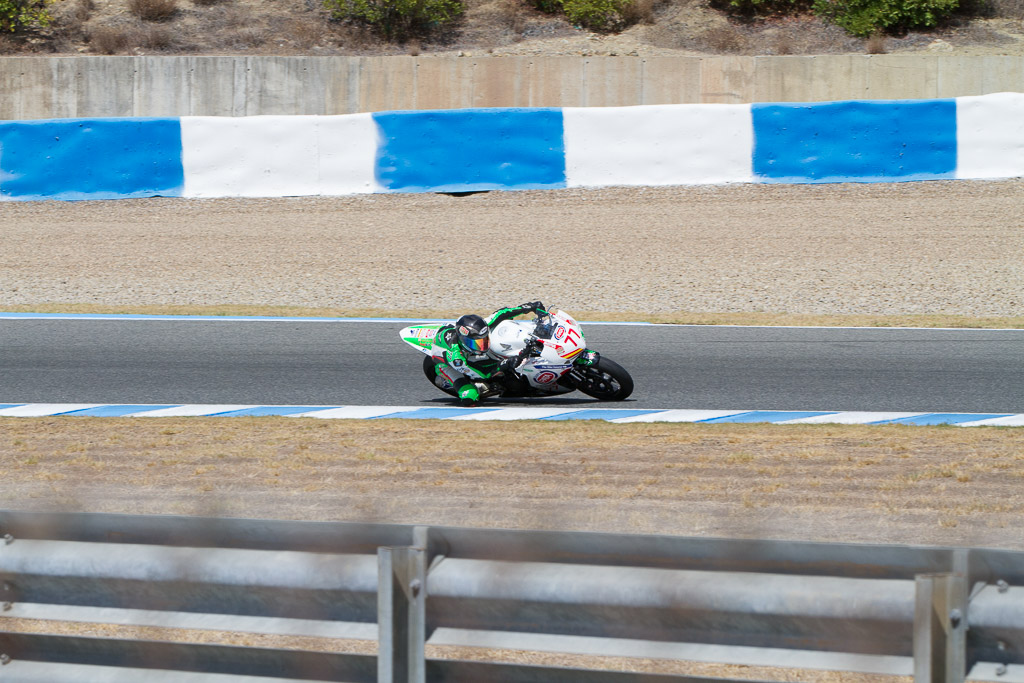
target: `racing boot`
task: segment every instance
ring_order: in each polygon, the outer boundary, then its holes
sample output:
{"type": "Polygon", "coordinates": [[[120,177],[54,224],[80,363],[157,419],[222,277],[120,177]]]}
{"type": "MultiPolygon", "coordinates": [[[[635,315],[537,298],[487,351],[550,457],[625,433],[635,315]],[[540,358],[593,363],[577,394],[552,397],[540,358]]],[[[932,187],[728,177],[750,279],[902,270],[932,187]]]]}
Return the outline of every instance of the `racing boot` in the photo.
{"type": "Polygon", "coordinates": [[[456,389],[458,393],[460,404],[464,407],[471,407],[476,405],[480,398],[480,394],[475,384],[463,378],[463,382],[456,382],[456,389]]]}

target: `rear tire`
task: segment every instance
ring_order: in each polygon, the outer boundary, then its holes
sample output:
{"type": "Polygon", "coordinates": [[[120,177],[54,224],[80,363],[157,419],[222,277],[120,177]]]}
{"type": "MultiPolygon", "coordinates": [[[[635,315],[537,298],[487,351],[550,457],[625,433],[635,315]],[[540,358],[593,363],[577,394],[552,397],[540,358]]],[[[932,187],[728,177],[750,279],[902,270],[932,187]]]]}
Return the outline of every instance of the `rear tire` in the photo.
{"type": "Polygon", "coordinates": [[[616,363],[602,356],[594,366],[577,366],[576,371],[583,376],[583,380],[576,383],[576,389],[594,398],[604,401],[622,401],[632,394],[634,386],[632,378],[626,370],[616,363]]]}
{"type": "Polygon", "coordinates": [[[442,377],[437,374],[435,369],[435,365],[431,356],[424,357],[423,366],[424,373],[429,382],[438,389],[454,397],[458,397],[458,393],[450,383],[442,377]]]}

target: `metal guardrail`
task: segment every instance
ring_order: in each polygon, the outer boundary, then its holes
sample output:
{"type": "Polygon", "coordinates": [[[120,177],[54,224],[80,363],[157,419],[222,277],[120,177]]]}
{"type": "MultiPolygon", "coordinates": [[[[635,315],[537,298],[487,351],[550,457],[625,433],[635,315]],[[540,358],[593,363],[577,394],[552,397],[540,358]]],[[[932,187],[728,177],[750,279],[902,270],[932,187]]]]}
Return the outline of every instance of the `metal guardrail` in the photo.
{"type": "Polygon", "coordinates": [[[464,645],[511,650],[536,650],[911,675],[917,682],[1024,681],[1024,552],[987,549],[842,544],[316,522],[0,511],[0,618],[31,618],[378,640],[377,656],[281,649],[5,632],[0,620],[0,680],[45,681],[136,680],[214,681],[307,680],[399,682],[480,681],[623,683],[725,680],[694,677],[427,659],[425,644],[464,645]]]}

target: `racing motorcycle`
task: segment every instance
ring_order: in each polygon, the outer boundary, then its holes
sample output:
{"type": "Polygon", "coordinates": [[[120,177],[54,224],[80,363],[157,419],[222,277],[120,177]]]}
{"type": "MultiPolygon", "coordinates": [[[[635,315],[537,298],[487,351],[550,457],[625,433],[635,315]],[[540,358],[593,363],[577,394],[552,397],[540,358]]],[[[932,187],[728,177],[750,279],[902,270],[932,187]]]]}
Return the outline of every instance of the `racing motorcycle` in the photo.
{"type": "MultiPolygon", "coordinates": [[[[533,321],[505,320],[490,331],[490,350],[498,359],[516,357],[520,360],[517,369],[518,378],[501,374],[487,378],[468,366],[463,372],[475,382],[481,397],[541,397],[568,393],[577,390],[599,400],[617,401],[626,399],[633,391],[633,380],[627,371],[615,362],[587,348],[579,323],[560,310],[555,312],[539,311],[533,321]]],[[[404,328],[399,334],[404,341],[427,356],[423,361],[423,372],[434,387],[452,396],[458,395],[451,382],[436,374],[430,348],[442,324],[421,324],[404,328]]]]}

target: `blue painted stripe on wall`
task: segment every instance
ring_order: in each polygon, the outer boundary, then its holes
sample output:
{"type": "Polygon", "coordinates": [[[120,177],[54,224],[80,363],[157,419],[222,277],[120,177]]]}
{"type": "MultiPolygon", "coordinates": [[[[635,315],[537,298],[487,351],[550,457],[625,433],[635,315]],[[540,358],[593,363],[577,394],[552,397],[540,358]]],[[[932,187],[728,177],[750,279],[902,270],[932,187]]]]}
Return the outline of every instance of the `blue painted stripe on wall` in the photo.
{"type": "Polygon", "coordinates": [[[378,152],[376,174],[380,186],[389,191],[466,191],[500,189],[552,189],[566,187],[563,119],[561,110],[550,108],[504,108],[374,113],[373,117],[381,133],[378,152]]]}
{"type": "Polygon", "coordinates": [[[957,162],[956,121],[956,102],[952,99],[939,100],[863,101],[804,104],[753,104],[752,109],[755,141],[753,165],[754,175],[764,182],[884,182],[898,180],[922,180],[954,177],[957,162]]]}
{"type": "Polygon", "coordinates": [[[45,198],[71,200],[166,196],[181,196],[184,185],[180,123],[177,118],[107,118],[0,122],[0,196],[13,199],[30,199],[45,198]]]}

